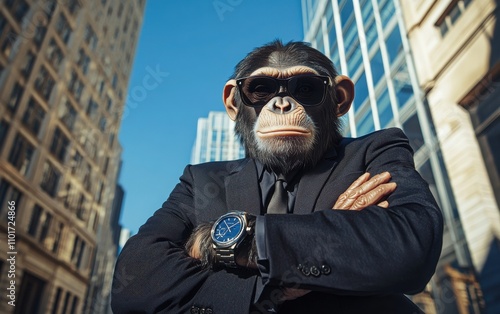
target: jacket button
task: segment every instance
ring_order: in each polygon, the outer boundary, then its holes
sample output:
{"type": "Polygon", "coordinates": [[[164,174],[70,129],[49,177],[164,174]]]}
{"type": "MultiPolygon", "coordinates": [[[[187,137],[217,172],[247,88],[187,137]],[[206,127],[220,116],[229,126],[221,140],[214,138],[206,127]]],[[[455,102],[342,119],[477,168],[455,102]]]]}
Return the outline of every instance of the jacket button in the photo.
{"type": "Polygon", "coordinates": [[[298,270],[302,272],[302,269],[305,267],[301,264],[298,264],[297,269],[298,270]]]}
{"type": "Polygon", "coordinates": [[[325,275],[327,275],[331,273],[331,269],[329,265],[325,264],[324,263],[321,267],[321,272],[325,275]]]}
{"type": "Polygon", "coordinates": [[[303,275],[308,276],[310,275],[310,269],[306,267],[302,267],[301,272],[302,270],[303,275]]]}
{"type": "Polygon", "coordinates": [[[195,306],[192,306],[190,312],[192,314],[199,314],[199,312],[200,308],[195,306]]]}
{"type": "Polygon", "coordinates": [[[213,312],[211,308],[206,308],[205,313],[206,314],[213,314],[213,312]]]}
{"type": "Polygon", "coordinates": [[[205,308],[201,308],[200,310],[200,314],[206,314],[205,308]]]}
{"type": "Polygon", "coordinates": [[[312,266],[310,269],[310,273],[314,276],[317,277],[321,274],[319,270],[316,266],[312,266]]]}

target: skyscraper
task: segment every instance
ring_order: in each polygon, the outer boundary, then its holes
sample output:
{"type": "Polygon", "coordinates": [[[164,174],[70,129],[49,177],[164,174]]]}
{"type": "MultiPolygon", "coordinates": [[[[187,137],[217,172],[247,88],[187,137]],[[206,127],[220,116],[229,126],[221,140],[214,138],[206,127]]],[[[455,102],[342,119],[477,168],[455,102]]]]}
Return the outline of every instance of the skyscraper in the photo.
{"type": "Polygon", "coordinates": [[[227,116],[226,112],[210,112],[207,118],[199,118],[198,120],[196,140],[192,152],[191,163],[195,164],[212,161],[234,160],[244,157],[244,150],[234,132],[234,122],[227,116]]]}
{"type": "MultiPolygon", "coordinates": [[[[470,252],[464,235],[464,231],[455,199],[456,191],[452,190],[448,175],[449,169],[443,157],[442,144],[436,134],[425,89],[418,79],[412,48],[408,39],[406,26],[398,0],[302,0],[303,18],[305,40],[330,57],[341,73],[349,76],[356,84],[356,93],[353,106],[345,119],[345,135],[355,137],[380,129],[394,126],[402,128],[410,139],[410,144],[415,152],[415,163],[418,170],[428,183],[443,212],[445,223],[443,251],[436,273],[425,292],[413,298],[427,313],[445,312],[456,313],[458,301],[446,299],[450,295],[460,299],[464,294],[457,290],[450,273],[461,274],[465,278],[462,283],[466,290],[465,297],[471,306],[481,306],[481,292],[476,281],[470,252]]],[[[416,6],[423,1],[413,1],[411,5],[416,6]]],[[[419,44],[425,46],[425,38],[419,44]]]]}
{"type": "MultiPolygon", "coordinates": [[[[117,139],[131,67],[146,1],[96,0],[92,1],[6,0],[0,3],[0,215],[9,219],[0,219],[0,242],[14,245],[8,250],[0,249],[0,286],[4,289],[14,281],[13,293],[0,295],[0,313],[82,313],[84,306],[91,272],[101,239],[98,235],[103,228],[112,228],[112,213],[121,149],[117,139]],[[9,305],[8,301],[14,301],[16,306],[9,305]],[[8,202],[15,205],[8,208],[8,202]]],[[[104,267],[112,270],[113,260],[107,260],[104,267]]]]}
{"type": "MultiPolygon", "coordinates": [[[[416,64],[420,87],[425,91],[436,132],[457,204],[457,209],[463,226],[464,238],[470,252],[474,273],[478,279],[484,300],[486,313],[500,313],[500,165],[500,45],[499,0],[459,0],[455,1],[441,0],[401,0],[405,23],[416,64]]],[[[458,278],[451,276],[454,289],[465,292],[463,283],[458,278]]],[[[457,302],[460,310],[468,309],[469,305],[464,302],[457,302]]]]}

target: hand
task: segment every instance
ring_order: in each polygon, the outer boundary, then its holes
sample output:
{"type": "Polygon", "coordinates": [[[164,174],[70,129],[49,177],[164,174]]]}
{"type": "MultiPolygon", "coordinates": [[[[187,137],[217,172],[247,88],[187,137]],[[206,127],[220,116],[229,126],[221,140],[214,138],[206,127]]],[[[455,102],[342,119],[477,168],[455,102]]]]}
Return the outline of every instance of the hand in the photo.
{"type": "Polygon", "coordinates": [[[396,183],[392,182],[388,183],[391,178],[390,172],[384,172],[376,175],[370,179],[370,174],[366,173],[362,175],[355,181],[349,187],[345,192],[341,194],[334,205],[333,209],[338,210],[361,210],[372,205],[376,205],[380,207],[386,208],[390,205],[386,199],[397,187],[396,183]]]}
{"type": "Polygon", "coordinates": [[[310,290],[301,289],[295,288],[283,288],[282,290],[283,294],[280,300],[280,302],[289,301],[296,299],[305,295],[312,291],[310,290]]]}
{"type": "Polygon", "coordinates": [[[216,255],[215,251],[212,245],[211,234],[212,223],[204,223],[197,226],[186,243],[185,247],[186,251],[190,257],[197,259],[201,261],[202,266],[206,267],[214,264],[216,255]]]}

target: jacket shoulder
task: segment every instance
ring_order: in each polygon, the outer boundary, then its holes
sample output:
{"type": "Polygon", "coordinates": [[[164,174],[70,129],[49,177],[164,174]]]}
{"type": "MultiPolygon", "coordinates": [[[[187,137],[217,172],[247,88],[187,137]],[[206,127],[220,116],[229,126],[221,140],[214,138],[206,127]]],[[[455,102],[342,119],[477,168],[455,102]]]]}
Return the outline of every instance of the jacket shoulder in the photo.
{"type": "Polygon", "coordinates": [[[400,128],[394,127],[380,130],[358,137],[354,138],[350,137],[344,137],[341,142],[339,146],[346,146],[350,144],[360,144],[362,145],[368,143],[382,141],[398,141],[409,142],[408,138],[400,128]]]}
{"type": "Polygon", "coordinates": [[[205,174],[208,172],[222,172],[231,173],[237,171],[247,164],[251,159],[247,158],[243,159],[228,161],[219,161],[209,162],[191,165],[187,165],[192,174],[205,174]]]}

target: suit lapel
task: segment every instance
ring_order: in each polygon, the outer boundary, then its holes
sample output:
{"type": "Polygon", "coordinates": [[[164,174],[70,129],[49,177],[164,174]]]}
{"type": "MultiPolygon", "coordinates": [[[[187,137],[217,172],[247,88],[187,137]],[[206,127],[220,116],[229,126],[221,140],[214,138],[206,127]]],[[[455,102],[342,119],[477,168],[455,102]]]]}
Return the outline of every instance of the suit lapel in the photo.
{"type": "Polygon", "coordinates": [[[254,215],[260,215],[261,209],[261,199],[256,168],[254,161],[248,158],[244,163],[234,169],[225,179],[226,195],[226,201],[229,211],[245,211],[254,215]]]}
{"type": "Polygon", "coordinates": [[[306,214],[310,213],[315,209],[316,203],[321,192],[333,170],[338,163],[336,150],[332,150],[320,161],[318,165],[304,174],[300,180],[294,207],[294,214],[306,214]]]}

